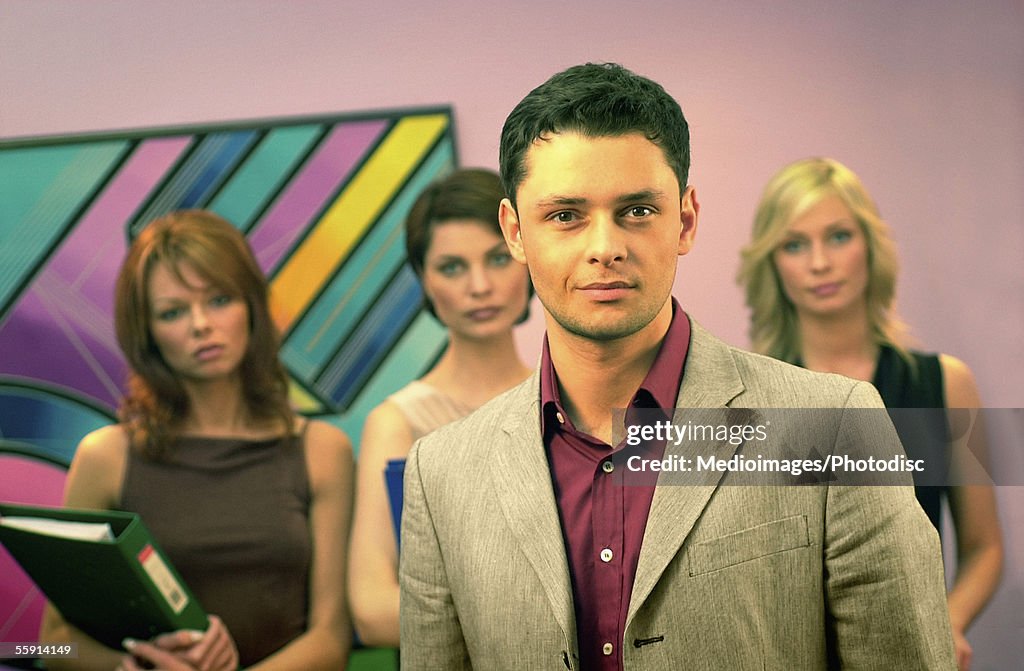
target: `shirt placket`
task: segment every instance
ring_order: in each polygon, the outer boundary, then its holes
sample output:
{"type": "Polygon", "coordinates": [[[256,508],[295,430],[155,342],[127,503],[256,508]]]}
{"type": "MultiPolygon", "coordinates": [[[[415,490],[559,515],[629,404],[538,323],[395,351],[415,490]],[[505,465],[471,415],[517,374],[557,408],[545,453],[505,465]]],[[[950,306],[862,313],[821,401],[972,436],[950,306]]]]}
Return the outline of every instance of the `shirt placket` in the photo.
{"type": "Polygon", "coordinates": [[[624,502],[623,487],[614,485],[610,473],[605,470],[604,463],[611,463],[611,449],[596,466],[592,490],[592,525],[594,537],[595,588],[597,603],[601,605],[598,621],[601,669],[618,669],[621,656],[620,646],[622,639],[619,623],[622,606],[622,554],[624,550],[624,502]]]}

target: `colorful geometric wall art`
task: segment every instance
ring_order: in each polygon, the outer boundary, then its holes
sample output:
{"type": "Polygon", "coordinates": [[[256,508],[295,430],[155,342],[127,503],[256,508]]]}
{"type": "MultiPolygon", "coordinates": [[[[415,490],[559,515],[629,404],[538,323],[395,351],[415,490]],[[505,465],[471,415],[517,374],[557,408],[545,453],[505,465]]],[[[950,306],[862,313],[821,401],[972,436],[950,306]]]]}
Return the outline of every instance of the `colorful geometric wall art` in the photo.
{"type": "Polygon", "coordinates": [[[151,219],[178,208],[209,208],[244,230],[271,283],[273,317],[284,335],[282,357],[292,378],[293,400],[304,413],[323,416],[344,428],[357,444],[365,414],[386,395],[422,373],[444,347],[444,330],[422,309],[419,283],[404,261],[403,219],[415,197],[427,184],[455,168],[456,152],[450,109],[443,107],[7,141],[0,142],[0,437],[22,449],[68,461],[77,442],[88,430],[113,421],[126,372],[113,334],[111,289],[129,240],[151,219]]]}

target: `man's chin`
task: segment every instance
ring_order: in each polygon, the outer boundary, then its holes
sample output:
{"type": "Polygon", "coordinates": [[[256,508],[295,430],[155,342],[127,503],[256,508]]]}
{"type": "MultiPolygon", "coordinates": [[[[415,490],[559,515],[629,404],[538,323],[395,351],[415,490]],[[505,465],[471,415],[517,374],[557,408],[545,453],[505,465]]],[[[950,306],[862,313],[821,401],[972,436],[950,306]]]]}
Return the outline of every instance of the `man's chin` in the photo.
{"type": "Polygon", "coordinates": [[[560,319],[556,314],[555,319],[565,331],[577,337],[597,342],[610,342],[629,337],[643,330],[654,318],[646,319],[634,313],[619,316],[614,319],[598,319],[596,315],[592,315],[590,319],[560,319]]]}

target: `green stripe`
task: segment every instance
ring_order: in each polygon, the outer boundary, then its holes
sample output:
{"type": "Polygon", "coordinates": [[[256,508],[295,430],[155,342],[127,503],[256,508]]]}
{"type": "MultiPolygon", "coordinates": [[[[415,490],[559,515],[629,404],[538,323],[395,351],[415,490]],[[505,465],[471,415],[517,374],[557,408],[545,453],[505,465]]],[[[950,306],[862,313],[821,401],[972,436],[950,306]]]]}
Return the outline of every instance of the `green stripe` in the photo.
{"type": "Polygon", "coordinates": [[[298,163],[304,158],[323,130],[321,125],[308,125],[275,129],[268,134],[212,202],[210,208],[243,230],[248,230],[254,223],[254,219],[266,206],[268,201],[276,195],[298,163]]]}
{"type": "Polygon", "coordinates": [[[0,151],[0,306],[6,303],[26,275],[33,272],[68,226],[71,218],[95,192],[127,147],[127,141],[17,149],[0,151]]]}

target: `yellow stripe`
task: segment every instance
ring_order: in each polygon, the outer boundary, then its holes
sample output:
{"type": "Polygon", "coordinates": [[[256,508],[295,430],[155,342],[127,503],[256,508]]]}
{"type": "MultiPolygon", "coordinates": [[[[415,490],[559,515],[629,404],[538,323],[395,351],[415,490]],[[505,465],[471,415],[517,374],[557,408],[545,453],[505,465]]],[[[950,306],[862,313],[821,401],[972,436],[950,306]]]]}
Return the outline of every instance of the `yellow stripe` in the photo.
{"type": "Polygon", "coordinates": [[[392,130],[282,268],[272,282],[272,311],[275,324],[284,333],[306,309],[365,232],[374,222],[397,190],[403,186],[411,172],[449,124],[447,114],[403,118],[392,130]]]}
{"type": "Polygon", "coordinates": [[[297,412],[304,413],[316,413],[325,411],[323,405],[315,398],[309,394],[292,379],[289,382],[289,400],[291,405],[297,412]]]}

